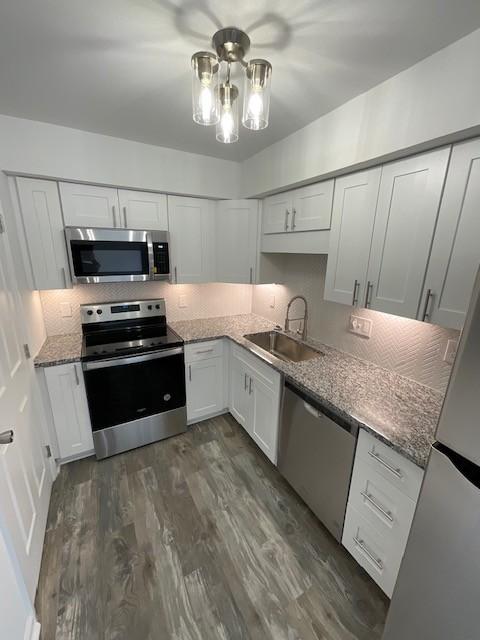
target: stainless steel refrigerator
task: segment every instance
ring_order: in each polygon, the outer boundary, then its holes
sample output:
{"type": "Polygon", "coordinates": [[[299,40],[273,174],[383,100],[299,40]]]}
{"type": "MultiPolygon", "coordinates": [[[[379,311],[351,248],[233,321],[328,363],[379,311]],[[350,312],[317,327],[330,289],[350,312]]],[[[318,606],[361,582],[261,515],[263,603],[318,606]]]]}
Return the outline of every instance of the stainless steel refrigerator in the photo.
{"type": "Polygon", "coordinates": [[[480,275],[479,271],[436,434],[436,442],[432,448],[420,496],[387,619],[383,640],[478,640],[480,636],[480,275]]]}

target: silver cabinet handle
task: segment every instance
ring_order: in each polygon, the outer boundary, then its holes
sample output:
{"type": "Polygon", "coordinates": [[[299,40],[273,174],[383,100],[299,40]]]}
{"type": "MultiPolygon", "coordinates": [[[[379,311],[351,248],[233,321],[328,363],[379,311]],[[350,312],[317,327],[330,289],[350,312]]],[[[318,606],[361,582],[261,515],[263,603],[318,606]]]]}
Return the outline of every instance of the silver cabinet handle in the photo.
{"type": "Polygon", "coordinates": [[[177,268],[175,265],[174,270],[174,276],[175,284],[179,283],[178,282],[177,273],[177,268]]]}
{"type": "Polygon", "coordinates": [[[360,283],[357,279],[355,279],[354,284],[352,302],[352,306],[354,306],[357,304],[358,300],[358,291],[360,283]]]}
{"type": "Polygon", "coordinates": [[[296,225],[295,221],[296,215],[296,208],[294,208],[292,210],[292,214],[291,229],[292,231],[295,229],[296,225]]]}
{"type": "Polygon", "coordinates": [[[381,559],[376,556],[369,550],[364,541],[356,536],[352,539],[354,540],[355,544],[360,547],[365,554],[369,557],[379,570],[383,570],[383,563],[381,559]]]}
{"type": "Polygon", "coordinates": [[[253,284],[253,267],[250,267],[250,284],[253,284]]]}
{"type": "Polygon", "coordinates": [[[375,500],[373,496],[365,491],[361,491],[361,495],[380,512],[391,522],[395,521],[394,520],[393,516],[391,511],[386,510],[375,500]]]}
{"type": "Polygon", "coordinates": [[[114,228],[118,227],[117,226],[116,213],[116,209],[115,205],[112,205],[113,223],[114,228]]]}
{"type": "Polygon", "coordinates": [[[248,390],[247,389],[247,375],[245,372],[244,377],[244,391],[248,390]]]}
{"type": "Polygon", "coordinates": [[[124,225],[126,229],[127,227],[127,208],[125,205],[123,208],[124,220],[124,225]]]}
{"type": "Polygon", "coordinates": [[[14,437],[14,433],[12,429],[0,433],[0,445],[4,445],[11,444],[13,441],[14,437]]]}
{"type": "Polygon", "coordinates": [[[288,231],[288,220],[289,212],[287,208],[285,211],[285,215],[284,230],[287,231],[288,231]]]}
{"type": "Polygon", "coordinates": [[[208,348],[210,349],[197,350],[196,353],[198,354],[202,354],[209,353],[213,352],[214,349],[212,348],[208,348]]]}
{"type": "Polygon", "coordinates": [[[394,475],[399,479],[403,479],[403,475],[400,468],[396,468],[391,465],[380,456],[377,452],[369,450],[368,453],[371,457],[381,464],[394,475]]]}
{"type": "Polygon", "coordinates": [[[193,380],[192,379],[192,371],[191,366],[190,364],[188,368],[189,374],[188,373],[189,377],[189,381],[193,380]]]}
{"type": "Polygon", "coordinates": [[[371,297],[370,295],[373,290],[373,283],[369,281],[367,283],[365,301],[365,308],[369,308],[369,307],[371,303],[371,297]]]}
{"type": "Polygon", "coordinates": [[[64,288],[68,288],[66,273],[66,269],[63,267],[62,266],[61,271],[64,284],[64,288]]]}
{"type": "Polygon", "coordinates": [[[430,314],[429,309],[430,303],[434,296],[434,295],[431,289],[428,289],[426,294],[425,303],[422,316],[422,321],[424,322],[428,319],[430,318],[430,314]]]}
{"type": "Polygon", "coordinates": [[[253,394],[252,393],[252,379],[250,376],[249,381],[249,395],[253,394]]]}
{"type": "Polygon", "coordinates": [[[76,385],[79,386],[80,384],[79,376],[78,375],[77,367],[74,363],[73,367],[75,376],[76,385]]]}

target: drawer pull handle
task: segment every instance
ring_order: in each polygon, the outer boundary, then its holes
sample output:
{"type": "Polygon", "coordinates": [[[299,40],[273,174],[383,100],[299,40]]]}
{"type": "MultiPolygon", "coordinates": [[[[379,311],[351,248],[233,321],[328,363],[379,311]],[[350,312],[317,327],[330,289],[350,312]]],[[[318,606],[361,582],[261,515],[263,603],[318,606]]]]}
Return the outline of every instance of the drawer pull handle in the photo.
{"type": "Polygon", "coordinates": [[[391,511],[386,510],[375,500],[373,496],[368,493],[362,490],[361,495],[369,502],[379,511],[391,522],[395,521],[394,520],[393,516],[391,511]]]}
{"type": "Polygon", "coordinates": [[[209,353],[213,351],[214,349],[212,348],[208,348],[210,349],[197,350],[196,353],[199,354],[209,353]]]}
{"type": "Polygon", "coordinates": [[[371,450],[367,453],[373,458],[387,469],[394,475],[399,479],[403,479],[403,475],[400,469],[394,467],[387,462],[376,452],[371,450]]]}
{"type": "Polygon", "coordinates": [[[365,544],[363,540],[358,538],[357,536],[354,536],[353,539],[355,543],[372,561],[379,570],[383,570],[383,564],[382,560],[374,555],[368,548],[365,544]]]}
{"type": "Polygon", "coordinates": [[[192,369],[190,364],[188,368],[189,376],[189,381],[192,381],[192,369]]]}

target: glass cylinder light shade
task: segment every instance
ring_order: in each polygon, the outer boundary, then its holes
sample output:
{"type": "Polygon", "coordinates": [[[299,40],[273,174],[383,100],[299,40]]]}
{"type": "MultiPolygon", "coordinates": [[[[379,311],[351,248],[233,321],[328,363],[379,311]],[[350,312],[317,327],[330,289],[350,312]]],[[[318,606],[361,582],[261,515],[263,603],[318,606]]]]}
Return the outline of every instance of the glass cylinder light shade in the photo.
{"type": "Polygon", "coordinates": [[[216,139],[220,142],[227,143],[232,143],[238,141],[238,90],[236,86],[228,83],[218,85],[218,101],[219,119],[216,128],[216,139]]]}
{"type": "Polygon", "coordinates": [[[268,61],[261,59],[255,59],[250,61],[246,70],[243,111],[243,115],[242,122],[244,127],[253,130],[260,130],[268,127],[269,117],[270,94],[272,67],[268,61]]]}
{"type": "Polygon", "coordinates": [[[216,92],[218,65],[217,59],[215,55],[209,52],[197,52],[192,57],[192,98],[193,120],[197,123],[206,126],[217,124],[219,118],[217,101],[216,100],[216,92]]]}

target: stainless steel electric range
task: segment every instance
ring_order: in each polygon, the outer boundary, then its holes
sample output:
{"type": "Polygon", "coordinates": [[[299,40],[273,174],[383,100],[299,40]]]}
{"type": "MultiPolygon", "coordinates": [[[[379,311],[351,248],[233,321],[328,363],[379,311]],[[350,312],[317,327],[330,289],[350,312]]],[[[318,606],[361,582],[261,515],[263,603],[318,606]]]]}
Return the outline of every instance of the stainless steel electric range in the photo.
{"type": "Polygon", "coordinates": [[[184,355],[183,341],[168,325],[166,319],[165,301],[160,299],[128,301],[81,306],[81,315],[83,338],[82,361],[96,457],[100,459],[172,436],[186,430],[186,409],[184,355]]]}

